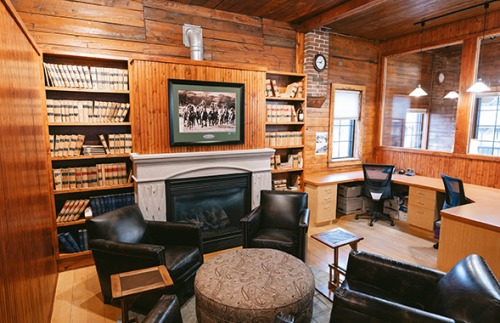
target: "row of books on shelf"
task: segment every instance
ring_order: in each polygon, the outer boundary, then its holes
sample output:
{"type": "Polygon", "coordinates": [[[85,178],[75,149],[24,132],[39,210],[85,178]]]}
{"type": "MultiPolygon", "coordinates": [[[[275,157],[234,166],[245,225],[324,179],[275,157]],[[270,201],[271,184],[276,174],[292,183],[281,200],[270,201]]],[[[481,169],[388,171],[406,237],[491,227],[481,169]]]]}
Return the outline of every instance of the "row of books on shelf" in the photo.
{"type": "Polygon", "coordinates": [[[288,154],[287,156],[287,160],[286,162],[281,160],[281,156],[278,154],[271,156],[270,161],[270,166],[271,168],[276,170],[287,169],[299,169],[303,167],[303,163],[302,152],[298,152],[296,153],[288,154]]]}
{"type": "Polygon", "coordinates": [[[299,189],[301,184],[301,176],[297,174],[292,174],[290,177],[291,180],[289,184],[287,180],[288,179],[273,179],[272,182],[272,186],[273,190],[284,191],[294,191],[299,189]]]}
{"type": "Polygon", "coordinates": [[[299,120],[297,113],[293,105],[267,105],[267,115],[266,122],[274,122],[278,123],[283,122],[298,122],[303,120],[299,120]]]}
{"type": "Polygon", "coordinates": [[[302,145],[303,141],[303,137],[302,132],[298,131],[290,131],[286,132],[265,132],[265,143],[266,147],[271,147],[292,146],[297,146],[302,145]]]}
{"type": "Polygon", "coordinates": [[[125,193],[121,194],[118,194],[90,197],[90,206],[92,211],[92,215],[95,216],[112,211],[119,208],[126,206],[131,205],[135,203],[135,198],[134,193],[125,193]]]}
{"type": "Polygon", "coordinates": [[[92,67],[84,66],[68,65],[44,63],[44,68],[47,86],[71,88],[94,89],[128,90],[128,70],[115,68],[92,67]]]}
{"type": "Polygon", "coordinates": [[[131,182],[132,171],[130,170],[127,176],[127,170],[126,163],[112,163],[108,164],[97,164],[96,166],[84,167],[53,169],[54,182],[56,191],[73,189],[112,186],[125,184],[131,182]]]}
{"type": "Polygon", "coordinates": [[[98,135],[99,140],[101,141],[102,145],[84,145],[85,135],[77,134],[70,135],[49,135],[51,157],[68,157],[84,155],[84,156],[103,155],[124,154],[132,152],[132,134],[108,134],[108,142],[106,142],[105,135],[98,135]]]}
{"type": "Polygon", "coordinates": [[[94,123],[120,123],[124,121],[130,109],[130,103],[124,103],[97,101],[67,100],[59,100],[47,99],[47,108],[48,122],[52,123],[65,122],[94,123]]]}
{"type": "Polygon", "coordinates": [[[73,253],[87,251],[89,250],[88,243],[88,237],[86,229],[78,230],[79,238],[79,244],[77,244],[71,233],[67,232],[58,234],[58,239],[60,243],[64,249],[67,253],[73,253]]]}
{"type": "Polygon", "coordinates": [[[89,199],[82,199],[80,200],[67,200],[63,206],[63,207],[59,213],[56,218],[56,223],[60,223],[71,222],[79,220],[84,213],[90,201],[89,199]]]}
{"type": "Polygon", "coordinates": [[[296,82],[289,84],[286,88],[284,92],[280,92],[280,90],[277,84],[276,80],[266,79],[266,97],[289,98],[303,98],[303,82],[296,82]]]}

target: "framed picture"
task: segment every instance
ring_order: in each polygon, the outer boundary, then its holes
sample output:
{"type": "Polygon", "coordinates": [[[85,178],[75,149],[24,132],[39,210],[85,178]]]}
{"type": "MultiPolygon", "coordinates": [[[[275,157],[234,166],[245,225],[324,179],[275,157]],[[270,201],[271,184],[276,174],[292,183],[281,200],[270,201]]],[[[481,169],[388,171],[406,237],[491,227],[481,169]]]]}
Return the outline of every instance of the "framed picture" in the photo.
{"type": "Polygon", "coordinates": [[[168,79],[169,103],[170,146],[220,145],[225,144],[244,144],[244,84],[239,83],[211,82],[168,79]]]}

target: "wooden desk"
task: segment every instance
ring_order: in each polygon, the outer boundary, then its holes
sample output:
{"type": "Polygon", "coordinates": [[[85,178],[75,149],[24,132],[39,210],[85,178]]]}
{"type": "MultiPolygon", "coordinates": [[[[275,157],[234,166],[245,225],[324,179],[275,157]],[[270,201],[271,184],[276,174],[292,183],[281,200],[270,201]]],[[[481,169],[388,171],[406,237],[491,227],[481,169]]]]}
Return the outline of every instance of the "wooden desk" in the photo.
{"type": "MultiPolygon", "coordinates": [[[[471,203],[466,205],[452,208],[441,211],[441,227],[437,266],[438,269],[447,272],[458,262],[470,254],[474,253],[483,257],[491,268],[496,277],[500,279],[500,189],[485,187],[469,184],[464,184],[465,195],[471,203]]],[[[305,173],[304,182],[316,186],[331,185],[364,180],[362,171],[341,173],[305,173]]],[[[445,192],[442,179],[419,176],[408,176],[394,174],[392,179],[395,183],[437,191],[445,192]]]]}

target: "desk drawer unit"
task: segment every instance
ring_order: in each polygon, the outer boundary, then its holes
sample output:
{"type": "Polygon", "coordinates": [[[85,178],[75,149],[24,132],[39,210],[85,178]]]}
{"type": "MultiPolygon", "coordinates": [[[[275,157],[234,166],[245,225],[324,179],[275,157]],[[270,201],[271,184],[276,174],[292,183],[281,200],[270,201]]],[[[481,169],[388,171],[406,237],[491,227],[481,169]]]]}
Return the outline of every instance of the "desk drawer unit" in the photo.
{"type": "Polygon", "coordinates": [[[408,209],[407,222],[411,225],[422,228],[426,230],[433,231],[434,229],[434,223],[439,217],[439,209],[437,205],[436,192],[432,190],[423,189],[410,186],[409,197],[409,204],[408,209]]]}
{"type": "Polygon", "coordinates": [[[314,225],[330,222],[331,220],[335,219],[336,215],[336,211],[337,185],[335,184],[320,186],[316,186],[306,183],[305,190],[308,194],[308,203],[311,214],[311,220],[310,222],[314,225]]]}

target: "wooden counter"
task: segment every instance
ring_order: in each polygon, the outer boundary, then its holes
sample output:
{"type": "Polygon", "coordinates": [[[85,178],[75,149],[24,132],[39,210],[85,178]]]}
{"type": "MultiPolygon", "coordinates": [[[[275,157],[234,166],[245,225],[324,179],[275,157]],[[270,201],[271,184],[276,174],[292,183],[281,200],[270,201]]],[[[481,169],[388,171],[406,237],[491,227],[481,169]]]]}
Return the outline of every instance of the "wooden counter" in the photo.
{"type": "MultiPolygon", "coordinates": [[[[460,260],[472,253],[478,254],[485,258],[497,278],[500,278],[500,189],[485,187],[469,184],[464,184],[465,195],[470,202],[469,204],[441,211],[442,218],[441,222],[440,241],[437,266],[438,270],[448,271],[460,260]]],[[[344,183],[358,181],[363,181],[363,171],[354,171],[343,173],[305,173],[304,182],[311,185],[318,186],[344,183]]],[[[392,179],[394,183],[429,189],[441,192],[445,191],[442,179],[419,176],[408,176],[394,174],[392,179]]]]}

